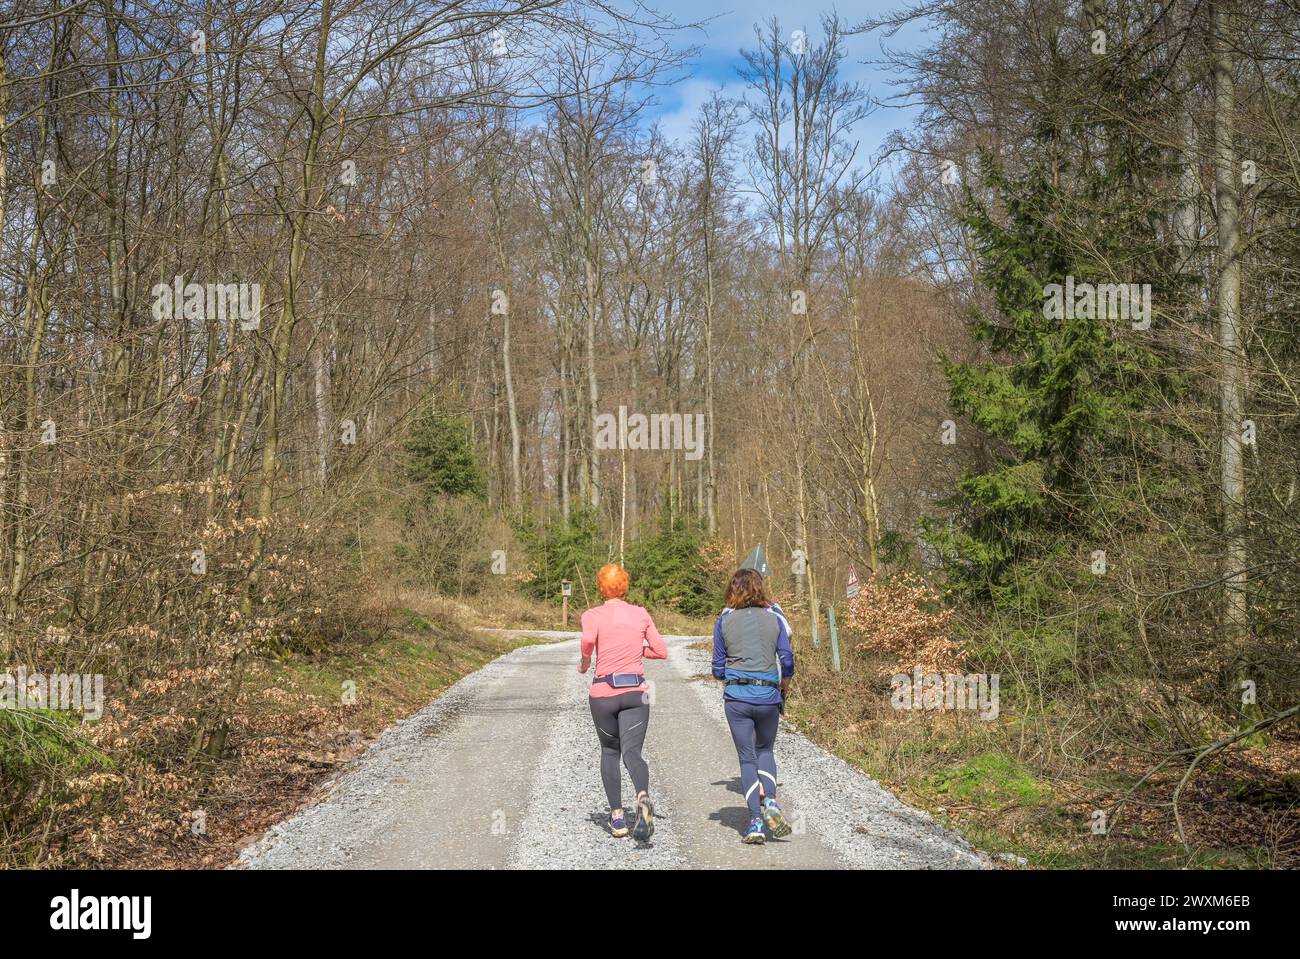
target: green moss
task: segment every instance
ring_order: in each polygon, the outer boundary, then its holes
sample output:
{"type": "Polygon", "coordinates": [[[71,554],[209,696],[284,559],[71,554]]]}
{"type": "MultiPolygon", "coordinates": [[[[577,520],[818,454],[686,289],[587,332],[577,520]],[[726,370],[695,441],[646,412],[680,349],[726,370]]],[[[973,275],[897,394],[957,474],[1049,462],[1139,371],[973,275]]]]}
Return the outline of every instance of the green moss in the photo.
{"type": "Polygon", "coordinates": [[[405,624],[410,627],[418,630],[425,631],[433,630],[435,628],[433,623],[415,610],[409,609],[402,609],[401,614],[405,619],[405,624]]]}
{"type": "Polygon", "coordinates": [[[990,808],[1005,808],[1011,806],[1039,806],[1051,797],[1051,789],[1039,782],[1012,757],[999,753],[982,753],[958,766],[946,769],[929,777],[926,783],[930,789],[964,803],[990,808]]]}

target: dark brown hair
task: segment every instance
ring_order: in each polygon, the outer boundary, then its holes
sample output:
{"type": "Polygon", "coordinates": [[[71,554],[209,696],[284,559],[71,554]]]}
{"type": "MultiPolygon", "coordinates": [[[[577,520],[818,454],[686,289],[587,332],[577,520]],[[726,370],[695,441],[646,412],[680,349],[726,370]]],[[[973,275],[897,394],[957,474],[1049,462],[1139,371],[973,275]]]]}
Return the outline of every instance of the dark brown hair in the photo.
{"type": "Polygon", "coordinates": [[[728,608],[737,609],[752,607],[767,607],[771,601],[762,576],[756,570],[744,568],[738,570],[732,575],[726,593],[725,604],[728,608]]]}

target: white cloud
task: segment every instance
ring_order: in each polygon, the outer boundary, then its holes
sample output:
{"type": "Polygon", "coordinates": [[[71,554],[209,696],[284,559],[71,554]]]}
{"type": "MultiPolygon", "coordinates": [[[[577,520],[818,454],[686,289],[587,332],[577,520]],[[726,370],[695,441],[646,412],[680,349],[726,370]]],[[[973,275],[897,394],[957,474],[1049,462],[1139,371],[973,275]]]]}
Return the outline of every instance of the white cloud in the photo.
{"type": "MultiPolygon", "coordinates": [[[[805,31],[811,44],[822,42],[821,11],[794,0],[786,0],[720,12],[697,32],[682,36],[682,43],[697,43],[701,48],[698,60],[688,68],[689,77],[669,90],[660,91],[661,108],[651,111],[646,119],[659,121],[666,137],[684,144],[689,141],[696,112],[715,90],[737,98],[746,90],[735,69],[741,64],[740,49],[756,46],[754,27],[775,16],[787,37],[796,29],[805,31]]],[[[876,34],[862,34],[845,38],[846,57],[840,67],[842,79],[861,84],[873,97],[884,98],[895,92],[890,83],[897,78],[878,66],[862,62],[881,58],[881,40],[876,34]]],[[[853,131],[859,143],[858,163],[867,166],[890,131],[907,124],[915,113],[911,110],[878,109],[853,131]]],[[[665,0],[652,5],[681,22],[709,16],[697,0],[665,0]]],[[[896,0],[862,0],[839,12],[846,24],[896,8],[896,0]]],[[[913,28],[902,32],[888,43],[892,48],[905,47],[920,42],[921,30],[913,28]]]]}

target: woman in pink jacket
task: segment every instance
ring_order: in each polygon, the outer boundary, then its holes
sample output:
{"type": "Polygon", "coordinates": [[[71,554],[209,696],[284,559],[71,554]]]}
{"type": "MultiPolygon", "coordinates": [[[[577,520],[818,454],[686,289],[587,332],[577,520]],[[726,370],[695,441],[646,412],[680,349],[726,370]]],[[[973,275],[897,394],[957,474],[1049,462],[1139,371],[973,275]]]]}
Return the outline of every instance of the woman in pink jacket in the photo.
{"type": "Polygon", "coordinates": [[[634,838],[644,842],[654,833],[654,810],[648,794],[649,769],[641,753],[649,718],[649,699],[645,682],[643,659],[667,659],[667,647],[646,609],[624,601],[630,580],[625,569],[611,562],[599,570],[596,582],[604,602],[581,616],[581,657],[577,671],[587,673],[594,652],[597,666],[590,692],[589,704],[601,747],[601,776],[611,811],[609,821],[611,833],[618,838],[629,833],[621,797],[620,754],[636,790],[634,838]]]}

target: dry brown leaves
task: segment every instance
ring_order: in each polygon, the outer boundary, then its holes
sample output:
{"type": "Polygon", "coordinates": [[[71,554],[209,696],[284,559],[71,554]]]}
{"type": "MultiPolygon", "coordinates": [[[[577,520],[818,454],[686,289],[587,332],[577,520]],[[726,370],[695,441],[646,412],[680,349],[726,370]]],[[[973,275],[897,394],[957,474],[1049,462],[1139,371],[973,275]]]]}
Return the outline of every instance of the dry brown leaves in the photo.
{"type": "Polygon", "coordinates": [[[952,610],[944,607],[940,595],[923,581],[912,574],[900,573],[885,580],[875,576],[862,583],[858,595],[849,601],[844,621],[846,630],[858,640],[857,648],[889,657],[890,662],[880,667],[880,674],[887,676],[900,672],[911,673],[917,666],[925,673],[960,673],[966,657],[961,643],[951,638],[952,610]]]}

